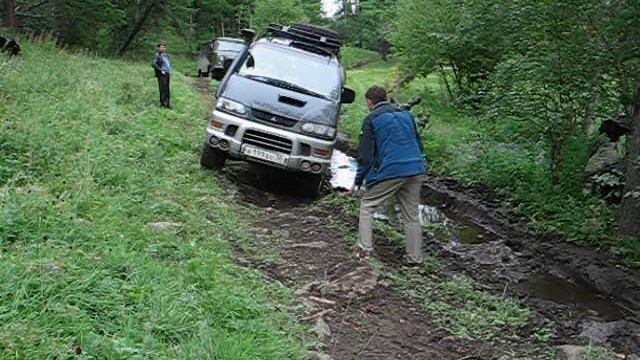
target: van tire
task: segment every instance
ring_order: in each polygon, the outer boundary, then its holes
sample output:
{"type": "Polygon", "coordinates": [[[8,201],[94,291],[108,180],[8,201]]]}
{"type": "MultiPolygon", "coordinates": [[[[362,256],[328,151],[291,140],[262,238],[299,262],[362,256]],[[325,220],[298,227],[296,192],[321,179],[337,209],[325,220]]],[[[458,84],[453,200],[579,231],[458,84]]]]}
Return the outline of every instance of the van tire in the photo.
{"type": "Polygon", "coordinates": [[[227,159],[227,155],[226,153],[212,147],[206,143],[202,147],[200,162],[201,166],[207,169],[213,170],[216,169],[220,169],[224,166],[227,159]]]}
{"type": "Polygon", "coordinates": [[[315,175],[305,174],[300,176],[300,188],[301,193],[307,196],[314,198],[318,197],[320,195],[322,186],[325,178],[324,175],[315,175]]]}

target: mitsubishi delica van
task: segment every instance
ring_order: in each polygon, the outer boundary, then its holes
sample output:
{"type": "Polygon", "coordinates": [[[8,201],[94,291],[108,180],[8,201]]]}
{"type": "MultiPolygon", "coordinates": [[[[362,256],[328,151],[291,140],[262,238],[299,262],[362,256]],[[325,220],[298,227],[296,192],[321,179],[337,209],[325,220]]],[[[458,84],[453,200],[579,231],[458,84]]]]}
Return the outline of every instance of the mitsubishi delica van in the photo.
{"type": "Polygon", "coordinates": [[[292,26],[271,25],[261,37],[246,47],[235,60],[228,70],[218,67],[212,70],[214,78],[221,80],[216,96],[216,105],[207,123],[206,138],[201,155],[201,166],[211,169],[223,167],[227,159],[239,159],[258,163],[295,173],[300,177],[299,183],[305,192],[316,195],[327,172],[336,140],[337,125],[341,104],[354,102],[355,92],[345,87],[345,72],[339,60],[340,41],[334,31],[307,24],[297,24],[292,26]]]}

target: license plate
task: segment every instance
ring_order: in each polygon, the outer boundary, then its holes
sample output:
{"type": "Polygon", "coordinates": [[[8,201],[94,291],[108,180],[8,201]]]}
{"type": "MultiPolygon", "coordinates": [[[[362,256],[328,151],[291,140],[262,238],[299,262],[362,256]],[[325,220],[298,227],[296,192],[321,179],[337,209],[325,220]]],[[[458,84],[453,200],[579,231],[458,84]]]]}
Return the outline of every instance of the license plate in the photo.
{"type": "Polygon", "coordinates": [[[289,156],[280,153],[267,150],[249,145],[243,145],[242,149],[242,153],[250,157],[282,165],[286,165],[289,158],[289,156]]]}

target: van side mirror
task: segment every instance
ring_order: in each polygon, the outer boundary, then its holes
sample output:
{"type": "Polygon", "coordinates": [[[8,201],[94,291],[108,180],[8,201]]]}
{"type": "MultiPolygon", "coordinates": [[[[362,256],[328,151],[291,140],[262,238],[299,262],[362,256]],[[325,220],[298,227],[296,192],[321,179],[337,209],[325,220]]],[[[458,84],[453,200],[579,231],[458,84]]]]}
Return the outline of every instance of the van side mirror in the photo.
{"type": "Polygon", "coordinates": [[[240,31],[241,36],[244,40],[247,45],[250,45],[253,41],[255,37],[256,33],[255,30],[246,28],[240,31]]]}
{"type": "Polygon", "coordinates": [[[224,77],[226,73],[226,69],[224,67],[216,66],[211,71],[211,76],[214,80],[221,81],[224,77]]]}
{"type": "Polygon", "coordinates": [[[354,102],[356,94],[355,91],[347,87],[343,87],[342,93],[341,95],[340,102],[344,104],[349,104],[354,102]]]}

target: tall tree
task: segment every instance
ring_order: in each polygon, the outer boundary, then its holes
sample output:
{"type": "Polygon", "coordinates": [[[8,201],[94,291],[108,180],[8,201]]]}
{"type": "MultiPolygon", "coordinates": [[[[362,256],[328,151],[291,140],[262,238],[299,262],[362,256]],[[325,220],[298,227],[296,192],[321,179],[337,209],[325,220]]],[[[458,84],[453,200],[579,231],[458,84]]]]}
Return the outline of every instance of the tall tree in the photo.
{"type": "Polygon", "coordinates": [[[254,13],[255,25],[256,30],[261,31],[265,29],[269,24],[274,22],[277,23],[288,24],[300,21],[308,21],[303,9],[302,4],[299,0],[256,0],[255,3],[254,13]]]}
{"type": "Polygon", "coordinates": [[[16,0],[5,0],[4,5],[5,25],[10,28],[16,28],[17,24],[16,13],[16,0]]]}
{"type": "Polygon", "coordinates": [[[632,135],[631,137],[627,169],[625,178],[626,182],[620,209],[620,216],[618,226],[618,231],[621,235],[637,237],[640,239],[640,73],[637,74],[636,81],[636,87],[635,98],[632,116],[632,135]]]}

